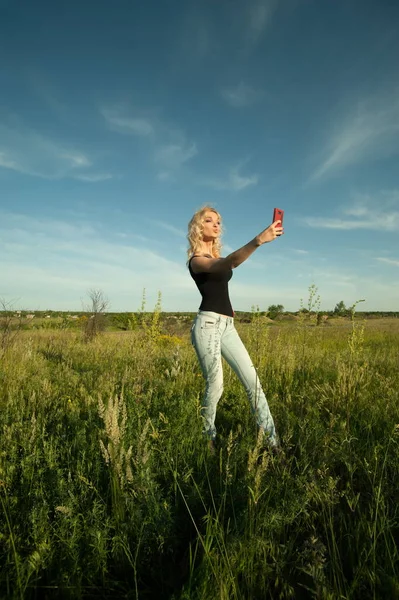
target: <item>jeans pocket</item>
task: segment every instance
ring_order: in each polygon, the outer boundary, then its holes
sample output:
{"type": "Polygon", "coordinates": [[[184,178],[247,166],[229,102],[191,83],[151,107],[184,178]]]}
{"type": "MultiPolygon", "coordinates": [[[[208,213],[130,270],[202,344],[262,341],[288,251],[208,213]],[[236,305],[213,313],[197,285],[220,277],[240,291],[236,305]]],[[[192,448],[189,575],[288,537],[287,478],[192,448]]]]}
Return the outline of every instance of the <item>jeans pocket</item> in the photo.
{"type": "Polygon", "coordinates": [[[211,329],[216,327],[217,326],[217,322],[218,321],[207,318],[205,318],[202,324],[202,328],[207,329],[211,329]]]}

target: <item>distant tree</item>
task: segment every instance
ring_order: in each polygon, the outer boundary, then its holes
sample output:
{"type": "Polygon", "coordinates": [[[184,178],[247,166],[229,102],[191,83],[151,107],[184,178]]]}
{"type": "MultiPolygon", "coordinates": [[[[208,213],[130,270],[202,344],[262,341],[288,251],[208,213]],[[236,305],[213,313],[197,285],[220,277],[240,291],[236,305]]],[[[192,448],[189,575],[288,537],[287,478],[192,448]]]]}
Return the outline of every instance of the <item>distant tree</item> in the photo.
{"type": "Polygon", "coordinates": [[[14,315],[12,302],[7,302],[4,298],[0,298],[0,313],[1,311],[0,320],[0,358],[13,343],[15,339],[22,327],[22,314],[20,311],[15,315],[14,315]]]}
{"type": "Polygon", "coordinates": [[[91,289],[88,293],[90,303],[85,308],[86,312],[91,313],[89,317],[84,323],[83,328],[84,340],[87,342],[93,339],[101,332],[105,330],[105,312],[109,305],[109,300],[104,295],[102,291],[97,289],[91,289]]]}
{"type": "Polygon", "coordinates": [[[343,301],[341,299],[341,301],[337,303],[333,311],[335,315],[341,316],[345,316],[348,314],[348,310],[343,301]]]}
{"type": "Polygon", "coordinates": [[[278,315],[283,313],[284,311],[284,306],[280,304],[276,305],[270,305],[267,310],[269,318],[271,319],[275,319],[278,315]]]}
{"type": "Polygon", "coordinates": [[[319,326],[324,323],[325,323],[328,318],[328,316],[326,312],[317,312],[316,319],[316,325],[319,326]]]}

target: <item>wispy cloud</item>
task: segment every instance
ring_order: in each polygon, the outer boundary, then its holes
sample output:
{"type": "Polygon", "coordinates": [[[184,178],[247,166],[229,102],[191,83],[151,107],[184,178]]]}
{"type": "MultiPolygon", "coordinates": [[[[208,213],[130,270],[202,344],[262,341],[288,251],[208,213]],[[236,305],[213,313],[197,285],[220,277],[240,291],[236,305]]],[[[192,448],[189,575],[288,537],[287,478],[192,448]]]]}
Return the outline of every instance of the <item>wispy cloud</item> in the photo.
{"type": "Polygon", "coordinates": [[[388,258],[381,257],[377,257],[376,260],[377,260],[384,263],[398,267],[399,267],[399,260],[392,259],[388,258]]]}
{"type": "Polygon", "coordinates": [[[301,249],[294,249],[293,251],[296,253],[301,255],[305,255],[309,254],[309,252],[305,250],[301,249]]]}
{"type": "MultiPolygon", "coordinates": [[[[139,226],[126,237],[123,232],[117,231],[111,236],[100,224],[76,220],[67,221],[12,214],[0,210],[0,252],[3,268],[0,295],[10,299],[18,297],[18,308],[39,309],[82,310],[81,298],[85,298],[89,288],[100,288],[111,300],[110,310],[135,310],[141,305],[143,287],[147,293],[147,306],[150,311],[155,304],[158,290],[162,291],[162,308],[166,311],[193,310],[198,306],[198,293],[185,267],[185,247],[176,247],[182,258],[168,259],[163,252],[154,251],[154,242],[141,237],[139,226]]],[[[270,268],[267,272],[267,283],[258,285],[245,280],[245,271],[231,281],[231,296],[235,310],[249,310],[251,305],[257,304],[262,308],[280,301],[290,310],[298,310],[301,298],[306,297],[307,283],[315,280],[320,290],[324,307],[331,309],[342,298],[348,306],[359,297],[367,298],[367,309],[394,310],[399,291],[399,285],[395,278],[384,283],[378,271],[371,277],[362,277],[346,265],[313,269],[313,262],[309,260],[309,271],[303,271],[301,279],[295,285],[295,275],[284,278],[281,270],[270,268]]],[[[390,258],[393,268],[397,267],[399,262],[390,258]]],[[[282,269],[287,268],[287,261],[282,260],[282,269]]],[[[296,275],[301,274],[296,266],[296,275]]]]}
{"type": "Polygon", "coordinates": [[[183,141],[180,143],[171,143],[159,146],[156,150],[155,155],[155,160],[162,165],[164,169],[174,170],[179,168],[198,153],[196,143],[183,141]]]}
{"type": "Polygon", "coordinates": [[[154,162],[159,170],[157,176],[160,181],[173,181],[178,171],[189,161],[198,154],[197,144],[193,141],[188,139],[183,131],[159,118],[154,112],[152,117],[143,117],[138,109],[131,107],[117,105],[112,107],[101,108],[100,111],[110,129],[122,134],[128,134],[145,138],[149,144],[148,148],[154,162]]]}
{"type": "Polygon", "coordinates": [[[186,164],[198,154],[197,146],[195,142],[188,140],[182,132],[172,129],[167,131],[159,137],[159,141],[153,147],[153,160],[158,169],[157,177],[160,181],[167,182],[175,181],[179,173],[186,164]],[[168,139],[168,143],[164,143],[163,139],[168,139]]]}
{"type": "Polygon", "coordinates": [[[343,211],[346,215],[350,216],[359,217],[367,217],[369,214],[369,210],[366,206],[359,204],[343,209],[343,211]]]}
{"type": "Polygon", "coordinates": [[[7,152],[0,152],[0,167],[1,167],[18,171],[21,171],[22,167],[14,160],[11,159],[6,153],[7,152]]]}
{"type": "Polygon", "coordinates": [[[76,123],[76,114],[73,109],[68,103],[64,103],[59,97],[60,91],[58,86],[54,84],[50,77],[39,68],[36,63],[35,67],[27,68],[27,78],[34,95],[60,120],[69,124],[76,123]]]}
{"type": "Polygon", "coordinates": [[[100,111],[110,129],[119,133],[146,137],[152,135],[154,132],[154,124],[148,117],[138,116],[128,116],[128,109],[117,106],[119,107],[101,108],[100,111]]]}
{"type": "Polygon", "coordinates": [[[215,34],[212,30],[213,26],[212,22],[207,20],[200,4],[191,3],[186,14],[183,17],[181,28],[181,33],[177,37],[177,41],[176,55],[171,57],[176,64],[191,62],[196,63],[202,61],[209,53],[214,44],[215,34]]]}
{"type": "Polygon", "coordinates": [[[230,245],[226,244],[223,242],[223,252],[225,255],[228,254],[232,253],[235,250],[230,245]]]}
{"type": "Polygon", "coordinates": [[[178,68],[190,66],[207,61],[211,61],[222,56],[231,61],[233,56],[251,53],[267,31],[282,0],[247,0],[236,2],[221,2],[218,6],[218,11],[208,11],[202,3],[188,3],[180,24],[180,30],[175,41],[176,47],[172,57],[174,68],[178,68]],[[227,31],[231,32],[231,36],[226,35],[227,31]]]}
{"type": "Polygon", "coordinates": [[[91,183],[104,181],[114,178],[112,177],[114,176],[109,173],[95,173],[91,174],[87,174],[75,175],[74,178],[79,180],[82,181],[91,183]]]}
{"type": "Polygon", "coordinates": [[[95,229],[92,224],[84,222],[76,222],[75,218],[73,223],[66,221],[49,218],[32,217],[21,213],[13,213],[4,211],[0,211],[0,225],[10,232],[15,232],[28,231],[31,235],[35,236],[43,234],[52,234],[56,237],[62,238],[67,237],[77,238],[78,237],[86,238],[95,233],[95,229]]]}
{"type": "Polygon", "coordinates": [[[311,227],[315,228],[336,229],[344,230],[363,229],[370,229],[370,222],[365,220],[361,221],[354,221],[346,220],[335,218],[313,217],[308,217],[310,218],[305,218],[305,222],[311,227]]]}
{"type": "Polygon", "coordinates": [[[253,0],[246,3],[247,13],[248,35],[252,44],[256,44],[259,40],[270,24],[273,16],[279,4],[278,0],[253,0]]]}
{"type": "Polygon", "coordinates": [[[220,93],[222,97],[228,104],[234,108],[241,108],[252,105],[259,101],[263,97],[263,92],[256,90],[242,81],[236,86],[222,89],[220,93]]]}
{"type": "Polygon", "coordinates": [[[157,179],[160,181],[166,182],[170,182],[175,180],[175,178],[171,172],[169,171],[159,171],[157,174],[157,179]]]}
{"type": "Polygon", "coordinates": [[[92,163],[90,159],[86,156],[80,153],[74,152],[75,153],[68,152],[64,152],[66,153],[60,154],[60,158],[65,159],[70,162],[71,166],[74,167],[88,167],[92,165],[92,163]]]}
{"type": "Polygon", "coordinates": [[[186,237],[186,233],[182,230],[171,225],[170,224],[163,221],[155,220],[151,220],[151,222],[155,225],[164,229],[170,232],[179,237],[183,237],[184,238],[186,237]]]}
{"type": "Polygon", "coordinates": [[[326,143],[323,160],[315,170],[309,180],[313,181],[321,179],[343,170],[349,166],[370,160],[376,160],[388,156],[399,153],[399,92],[395,92],[380,97],[359,101],[356,107],[334,124],[330,138],[326,143]]]}
{"type": "Polygon", "coordinates": [[[180,260],[171,260],[154,250],[151,242],[132,232],[128,238],[120,236],[120,232],[105,236],[103,227],[98,224],[79,223],[10,213],[0,210],[0,251],[4,273],[1,283],[4,290],[13,297],[19,297],[21,307],[40,308],[57,308],[67,310],[79,310],[81,306],[80,298],[92,287],[101,288],[111,301],[111,309],[116,310],[136,309],[140,304],[143,287],[148,291],[148,305],[150,309],[159,289],[163,294],[163,306],[165,310],[184,310],[184,303],[196,305],[196,291],[185,269],[185,257],[183,252],[180,260]]]}
{"type": "Polygon", "coordinates": [[[254,174],[245,176],[240,173],[243,164],[237,166],[231,167],[226,178],[205,179],[201,183],[216,190],[226,190],[236,192],[241,191],[251,186],[257,185],[259,178],[257,174],[254,174]]]}
{"type": "Polygon", "coordinates": [[[384,220],[383,222],[374,215],[368,215],[368,217],[364,219],[347,219],[337,218],[309,217],[304,219],[307,225],[314,228],[320,228],[346,230],[366,229],[380,231],[383,229],[387,231],[399,231],[399,212],[388,214],[384,216],[384,220]]]}
{"type": "Polygon", "coordinates": [[[350,206],[341,208],[340,217],[306,217],[302,220],[309,226],[315,228],[320,228],[346,230],[366,229],[379,231],[384,230],[388,232],[399,231],[399,211],[396,207],[399,201],[399,190],[381,192],[377,195],[373,196],[357,194],[355,202],[350,206]]]}
{"type": "MultiPolygon", "coordinates": [[[[265,310],[270,304],[282,301],[288,310],[298,310],[300,306],[300,299],[304,294],[304,286],[298,285],[295,286],[293,281],[281,287],[281,277],[274,274],[272,269],[267,278],[268,284],[253,284],[250,282],[241,283],[235,276],[231,281],[230,287],[231,291],[230,295],[231,297],[233,306],[235,311],[245,310],[249,310],[251,306],[259,306],[261,310],[265,310]]],[[[257,277],[257,281],[262,281],[263,277],[257,277]]]]}
{"type": "Polygon", "coordinates": [[[112,174],[93,173],[87,170],[93,166],[93,160],[85,153],[59,141],[51,139],[19,123],[12,127],[0,123],[0,167],[23,174],[48,179],[75,178],[93,182],[111,178],[112,174]]]}

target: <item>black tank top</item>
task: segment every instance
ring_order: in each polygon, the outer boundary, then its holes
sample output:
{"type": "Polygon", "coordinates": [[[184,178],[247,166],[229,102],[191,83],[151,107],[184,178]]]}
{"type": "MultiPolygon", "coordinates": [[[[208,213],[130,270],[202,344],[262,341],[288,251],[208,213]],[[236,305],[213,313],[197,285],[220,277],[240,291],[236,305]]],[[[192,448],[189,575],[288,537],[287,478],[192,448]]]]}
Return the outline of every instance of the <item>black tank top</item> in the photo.
{"type": "MultiPolygon", "coordinates": [[[[191,267],[191,261],[194,256],[189,259],[189,270],[192,278],[193,278],[202,297],[202,301],[199,310],[210,311],[233,317],[234,313],[229,297],[228,284],[233,274],[232,270],[216,273],[210,273],[206,272],[194,273],[191,267]]],[[[209,255],[204,255],[211,258],[213,258],[209,255]]]]}

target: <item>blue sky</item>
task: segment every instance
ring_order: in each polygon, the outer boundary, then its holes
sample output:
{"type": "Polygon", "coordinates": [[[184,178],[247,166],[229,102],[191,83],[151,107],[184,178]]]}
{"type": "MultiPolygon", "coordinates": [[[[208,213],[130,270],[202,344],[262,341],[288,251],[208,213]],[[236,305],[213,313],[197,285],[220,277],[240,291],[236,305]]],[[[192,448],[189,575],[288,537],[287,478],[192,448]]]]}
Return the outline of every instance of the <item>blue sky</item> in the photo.
{"type": "Polygon", "coordinates": [[[196,311],[200,297],[185,267],[187,223],[196,209],[209,202],[221,212],[224,225],[224,255],[241,246],[270,224],[274,206],[285,209],[285,236],[260,248],[234,274],[229,292],[236,311],[278,303],[297,311],[312,282],[318,287],[322,309],[332,309],[340,299],[348,305],[363,298],[363,310],[399,310],[399,3],[387,0],[334,0],[225,0],[138,2],[131,0],[68,2],[0,0],[0,297],[20,308],[80,310],[90,288],[101,289],[110,301],[110,310],[137,310],[145,287],[148,310],[154,307],[158,291],[162,292],[162,308],[167,311],[196,311]]]}

